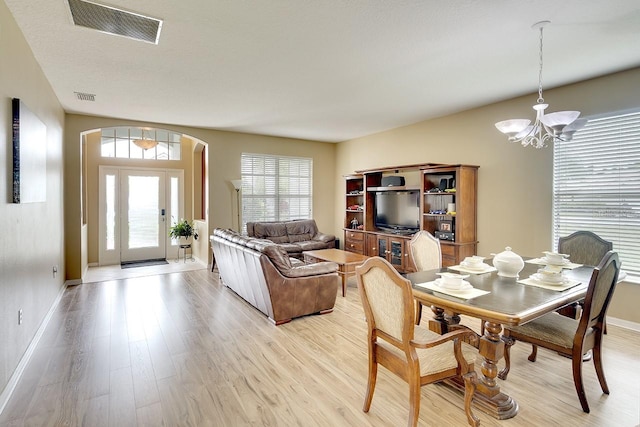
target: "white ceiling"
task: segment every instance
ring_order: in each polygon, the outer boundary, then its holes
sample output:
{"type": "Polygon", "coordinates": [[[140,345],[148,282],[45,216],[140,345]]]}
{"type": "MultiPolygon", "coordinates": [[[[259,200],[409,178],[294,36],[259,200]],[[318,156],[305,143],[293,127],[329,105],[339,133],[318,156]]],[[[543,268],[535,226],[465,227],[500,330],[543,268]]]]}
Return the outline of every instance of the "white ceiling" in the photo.
{"type": "Polygon", "coordinates": [[[109,0],[105,4],[164,20],[158,46],[73,26],[67,0],[5,0],[66,112],[333,142],[354,138],[534,92],[538,84],[538,34],[530,25],[541,20],[553,21],[544,31],[544,88],[549,88],[640,66],[640,0],[271,0],[109,0]],[[74,91],[96,94],[95,102],[77,101],[74,91]]]}

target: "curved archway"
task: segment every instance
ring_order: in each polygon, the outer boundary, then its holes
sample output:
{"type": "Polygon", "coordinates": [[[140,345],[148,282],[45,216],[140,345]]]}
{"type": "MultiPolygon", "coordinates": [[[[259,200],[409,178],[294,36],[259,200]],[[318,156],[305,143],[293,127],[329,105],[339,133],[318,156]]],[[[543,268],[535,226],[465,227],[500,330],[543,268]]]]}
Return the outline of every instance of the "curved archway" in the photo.
{"type": "MultiPolygon", "coordinates": [[[[79,162],[79,168],[65,168],[65,181],[77,183],[65,197],[65,206],[76,205],[79,209],[65,217],[65,225],[70,231],[66,245],[66,256],[69,267],[67,277],[71,283],[81,283],[88,267],[100,264],[100,236],[104,237],[104,233],[100,231],[100,167],[149,170],[170,170],[183,172],[183,207],[177,217],[192,220],[199,235],[207,236],[209,227],[207,215],[208,197],[207,143],[197,138],[163,126],[147,126],[131,123],[120,125],[112,119],[105,119],[106,126],[80,131],[79,146],[74,156],[79,162]],[[170,156],[149,156],[140,147],[131,159],[124,156],[102,156],[103,146],[103,130],[115,130],[132,129],[131,136],[135,138],[144,128],[144,138],[148,140],[148,131],[178,135],[180,150],[180,160],[174,160],[170,156]],[[73,201],[73,194],[80,197],[73,201]]],[[[209,255],[208,243],[205,238],[193,242],[192,255],[207,264],[209,255]]],[[[169,245],[166,250],[166,258],[175,258],[178,254],[169,245]]],[[[154,149],[167,154],[169,140],[163,149],[154,149]]],[[[123,137],[113,144],[124,145],[123,137]]],[[[67,152],[67,161],[72,164],[75,160],[69,157],[67,152]]],[[[162,234],[168,236],[168,230],[162,234]]]]}

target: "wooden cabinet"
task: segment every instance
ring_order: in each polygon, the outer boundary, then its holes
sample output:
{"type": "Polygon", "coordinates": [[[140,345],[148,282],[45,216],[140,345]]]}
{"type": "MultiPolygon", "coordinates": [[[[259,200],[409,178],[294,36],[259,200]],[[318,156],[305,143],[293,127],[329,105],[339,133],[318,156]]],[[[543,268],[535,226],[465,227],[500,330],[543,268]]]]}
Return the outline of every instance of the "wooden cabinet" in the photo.
{"type": "Polygon", "coordinates": [[[407,243],[410,237],[393,236],[381,233],[376,233],[368,232],[366,235],[366,250],[365,254],[369,256],[379,256],[384,258],[394,266],[399,272],[409,272],[409,262],[407,249],[408,247],[407,243]]]}
{"type": "Polygon", "coordinates": [[[443,266],[458,264],[466,257],[477,254],[477,166],[463,165],[419,164],[359,171],[352,175],[345,176],[345,250],[367,255],[384,257],[401,272],[409,272],[408,242],[412,236],[391,234],[387,229],[378,229],[375,224],[376,206],[376,192],[387,191],[409,191],[415,189],[419,192],[419,228],[428,231],[436,237],[440,236],[443,258],[443,266]],[[389,188],[383,186],[384,176],[397,175],[409,178],[404,186],[389,188]],[[360,229],[353,229],[355,219],[360,229]]]}
{"type": "Polygon", "coordinates": [[[408,262],[408,254],[405,249],[406,245],[405,246],[406,239],[403,238],[378,235],[377,241],[378,253],[385,253],[386,260],[390,263],[397,269],[403,273],[408,262]]]}
{"type": "Polygon", "coordinates": [[[363,231],[359,231],[347,229],[345,229],[345,250],[348,251],[364,255],[366,254],[365,247],[365,234],[363,231]]]}

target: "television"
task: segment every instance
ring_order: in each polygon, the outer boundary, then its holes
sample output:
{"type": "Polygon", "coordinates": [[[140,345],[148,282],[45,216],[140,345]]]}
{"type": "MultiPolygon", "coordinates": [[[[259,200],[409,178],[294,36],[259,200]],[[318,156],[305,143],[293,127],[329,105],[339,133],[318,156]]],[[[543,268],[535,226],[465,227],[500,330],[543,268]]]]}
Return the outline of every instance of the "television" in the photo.
{"type": "Polygon", "coordinates": [[[401,191],[380,191],[375,193],[375,210],[374,214],[375,226],[380,229],[401,234],[410,234],[418,231],[420,227],[420,215],[419,190],[403,190],[401,191]]]}

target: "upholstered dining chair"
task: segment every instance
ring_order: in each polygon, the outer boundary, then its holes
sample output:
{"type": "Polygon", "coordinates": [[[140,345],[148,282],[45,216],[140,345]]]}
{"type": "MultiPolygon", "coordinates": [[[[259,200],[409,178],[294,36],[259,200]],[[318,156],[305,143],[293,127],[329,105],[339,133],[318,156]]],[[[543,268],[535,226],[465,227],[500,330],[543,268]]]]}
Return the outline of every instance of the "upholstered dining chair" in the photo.
{"type": "MultiPolygon", "coordinates": [[[[442,255],[440,241],[427,231],[422,230],[414,234],[413,238],[409,242],[409,258],[413,268],[416,271],[422,271],[440,268],[442,265],[442,255]]],[[[415,319],[417,324],[420,324],[422,313],[422,304],[417,301],[415,305],[416,313],[415,319]]]]}
{"type": "MultiPolygon", "coordinates": [[[[587,231],[577,231],[567,236],[558,238],[558,252],[568,254],[571,261],[579,264],[583,264],[591,266],[597,266],[608,251],[613,250],[613,243],[603,239],[593,232],[587,231]]],[[[558,310],[559,313],[569,317],[578,318],[584,301],[581,301],[558,310]]],[[[604,331],[606,334],[606,325],[604,331]]]]}
{"type": "Polygon", "coordinates": [[[365,313],[368,330],[369,373],[363,411],[368,412],[371,406],[377,377],[378,363],[397,375],[409,384],[409,413],[408,426],[413,427],[417,425],[420,410],[421,386],[461,376],[465,383],[464,400],[464,408],[468,423],[473,426],[479,426],[479,419],[472,413],[471,404],[478,376],[474,370],[474,361],[477,355],[477,349],[463,342],[463,339],[476,340],[476,335],[472,331],[460,330],[440,335],[414,324],[414,300],[410,281],[404,278],[384,258],[372,257],[356,270],[357,285],[365,313]]]}
{"type": "Polygon", "coordinates": [[[533,344],[533,350],[527,360],[536,361],[538,346],[552,350],[564,356],[571,357],[574,383],[583,411],[587,413],[590,411],[583,385],[582,374],[583,354],[589,350],[593,350],[593,359],[597,376],[604,394],[609,394],[602,364],[602,354],[601,350],[605,315],[616,285],[620,268],[620,263],[617,253],[609,251],[594,270],[589,283],[584,303],[583,312],[579,320],[572,319],[554,312],[519,326],[505,326],[503,336],[506,345],[504,354],[506,366],[499,374],[500,379],[505,379],[510,369],[510,348],[517,340],[533,344]]]}
{"type": "Polygon", "coordinates": [[[573,262],[593,266],[597,266],[609,250],[610,252],[613,248],[612,242],[603,239],[594,233],[589,231],[577,231],[568,236],[558,238],[558,252],[570,255],[569,259],[573,262]]]}

